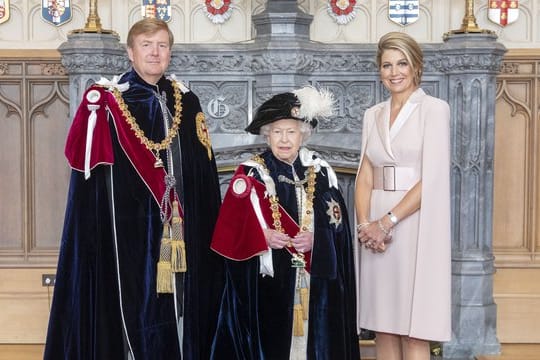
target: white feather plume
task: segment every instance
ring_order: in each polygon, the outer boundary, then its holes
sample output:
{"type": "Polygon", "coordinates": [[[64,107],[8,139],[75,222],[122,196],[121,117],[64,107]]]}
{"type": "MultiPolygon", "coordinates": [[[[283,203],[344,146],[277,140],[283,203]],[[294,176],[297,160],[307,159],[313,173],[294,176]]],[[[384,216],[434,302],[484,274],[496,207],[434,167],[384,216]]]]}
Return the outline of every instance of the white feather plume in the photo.
{"type": "Polygon", "coordinates": [[[312,86],[306,86],[299,89],[291,91],[296,95],[301,105],[300,108],[300,116],[298,117],[305,119],[306,122],[310,122],[314,118],[327,118],[333,115],[335,110],[335,100],[333,95],[327,88],[322,88],[318,90],[312,86]]]}

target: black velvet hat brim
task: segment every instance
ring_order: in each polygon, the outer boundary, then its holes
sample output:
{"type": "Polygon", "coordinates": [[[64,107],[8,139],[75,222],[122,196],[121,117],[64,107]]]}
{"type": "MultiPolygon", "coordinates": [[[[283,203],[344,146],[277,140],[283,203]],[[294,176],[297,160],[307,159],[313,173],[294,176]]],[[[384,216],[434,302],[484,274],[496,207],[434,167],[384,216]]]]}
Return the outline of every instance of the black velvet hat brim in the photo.
{"type": "MultiPolygon", "coordinates": [[[[292,119],[301,121],[305,121],[305,119],[292,115],[295,111],[292,110],[295,108],[299,108],[301,104],[296,96],[292,93],[288,92],[288,93],[277,94],[262,104],[257,110],[252,121],[244,130],[250,133],[256,135],[260,134],[260,128],[265,125],[284,119],[292,119]]],[[[313,119],[309,123],[314,128],[317,124],[317,120],[313,119]]]]}

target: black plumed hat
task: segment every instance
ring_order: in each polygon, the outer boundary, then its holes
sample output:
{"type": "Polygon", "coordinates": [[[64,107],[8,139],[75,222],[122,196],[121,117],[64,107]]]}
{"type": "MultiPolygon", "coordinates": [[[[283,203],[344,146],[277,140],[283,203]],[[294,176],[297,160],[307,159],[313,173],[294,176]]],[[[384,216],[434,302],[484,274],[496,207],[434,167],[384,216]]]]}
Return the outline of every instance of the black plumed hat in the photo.
{"type": "Polygon", "coordinates": [[[311,86],[307,86],[300,89],[275,95],[260,106],[257,110],[251,123],[246,127],[245,131],[256,135],[260,133],[260,128],[265,125],[284,119],[292,119],[302,121],[309,123],[314,129],[318,123],[317,118],[332,116],[334,108],[334,100],[332,95],[328,90],[324,89],[318,90],[311,86]]]}

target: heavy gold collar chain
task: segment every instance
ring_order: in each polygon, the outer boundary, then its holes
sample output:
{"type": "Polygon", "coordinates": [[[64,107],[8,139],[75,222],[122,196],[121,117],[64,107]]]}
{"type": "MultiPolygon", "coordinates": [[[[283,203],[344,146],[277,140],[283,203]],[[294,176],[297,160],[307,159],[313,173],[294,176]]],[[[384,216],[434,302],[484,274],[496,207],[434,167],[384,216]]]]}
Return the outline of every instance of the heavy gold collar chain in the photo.
{"type": "Polygon", "coordinates": [[[117,101],[119,106],[125,117],[126,121],[134,132],[137,138],[144,144],[147,149],[153,153],[156,158],[159,157],[159,151],[167,149],[170,145],[173,139],[177,134],[182,120],[181,116],[182,110],[182,103],[181,105],[182,93],[176,81],[172,81],[172,84],[174,92],[175,104],[174,103],[175,114],[170,129],[168,129],[166,136],[162,141],[158,143],[154,142],[146,137],[144,131],[139,126],[135,118],[133,117],[123,99],[120,92],[117,88],[113,88],[113,93],[117,101]]]}
{"type": "MultiPolygon", "coordinates": [[[[313,205],[316,177],[314,166],[309,166],[307,174],[306,204],[304,208],[304,213],[301,219],[301,231],[309,231],[313,218],[313,205]]],[[[284,231],[281,222],[281,214],[279,211],[279,200],[277,195],[271,195],[269,199],[270,201],[270,207],[272,211],[273,225],[276,231],[283,233],[284,231]]],[[[263,169],[268,173],[268,171],[264,159],[258,155],[255,155],[253,160],[262,165],[263,169]]]]}

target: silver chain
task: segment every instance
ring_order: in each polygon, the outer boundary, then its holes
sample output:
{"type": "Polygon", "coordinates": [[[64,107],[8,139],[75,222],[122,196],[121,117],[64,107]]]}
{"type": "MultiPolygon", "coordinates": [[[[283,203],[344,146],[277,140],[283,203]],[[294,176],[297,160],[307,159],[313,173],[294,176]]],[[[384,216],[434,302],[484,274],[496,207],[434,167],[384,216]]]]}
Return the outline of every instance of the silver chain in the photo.
{"type": "MultiPolygon", "coordinates": [[[[173,172],[172,156],[171,152],[170,147],[167,147],[165,156],[168,167],[168,171],[164,178],[165,186],[165,191],[162,199],[160,205],[160,216],[162,223],[164,223],[169,220],[167,213],[167,206],[171,203],[170,194],[172,189],[174,189],[176,182],[173,172]]],[[[162,91],[161,95],[155,91],[155,95],[159,101],[161,110],[163,115],[163,120],[165,132],[169,131],[168,130],[169,122],[169,110],[167,106],[166,107],[167,100],[165,91],[162,91]]],[[[169,135],[166,132],[165,136],[169,135]]]]}

